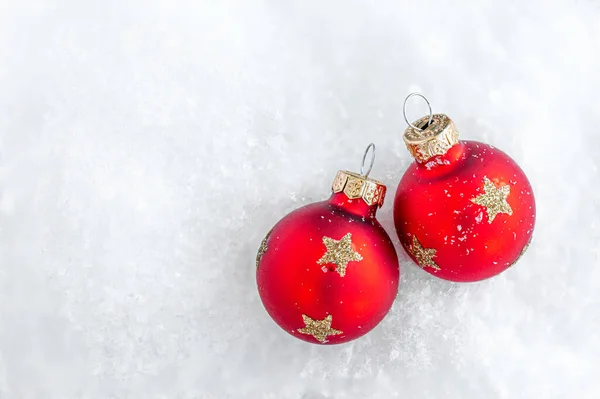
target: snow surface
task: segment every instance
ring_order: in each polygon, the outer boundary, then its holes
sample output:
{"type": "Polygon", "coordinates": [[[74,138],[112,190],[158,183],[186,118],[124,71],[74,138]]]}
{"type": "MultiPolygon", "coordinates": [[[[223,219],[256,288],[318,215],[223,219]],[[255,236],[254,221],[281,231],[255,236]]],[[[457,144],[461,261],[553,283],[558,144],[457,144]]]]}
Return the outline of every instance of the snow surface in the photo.
{"type": "MultiPolygon", "coordinates": [[[[600,3],[596,1],[317,1],[1,0],[0,5],[0,399],[138,398],[143,399],[241,398],[356,399],[371,398],[600,398],[600,71],[600,3]],[[527,173],[535,190],[538,212],[533,244],[518,265],[493,280],[472,284],[456,284],[438,280],[412,265],[399,246],[402,279],[398,298],[389,316],[369,335],[348,345],[324,347],[297,341],[274,325],[262,306],[255,287],[255,253],[268,229],[291,209],[326,197],[337,169],[358,170],[364,148],[371,140],[377,144],[377,160],[371,176],[387,183],[390,193],[378,218],[393,233],[391,211],[394,188],[411,159],[400,138],[405,126],[401,111],[404,96],[417,89],[428,96],[435,110],[453,117],[463,138],[490,142],[515,158],[527,173]]],[[[426,107],[415,99],[408,111],[414,120],[426,113],[426,107]]]]}

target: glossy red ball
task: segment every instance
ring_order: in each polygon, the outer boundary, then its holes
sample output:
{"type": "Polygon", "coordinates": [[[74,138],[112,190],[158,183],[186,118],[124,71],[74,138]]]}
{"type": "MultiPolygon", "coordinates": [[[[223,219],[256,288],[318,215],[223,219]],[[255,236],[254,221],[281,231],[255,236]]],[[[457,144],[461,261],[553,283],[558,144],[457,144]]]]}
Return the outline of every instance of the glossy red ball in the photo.
{"type": "Polygon", "coordinates": [[[257,281],[259,294],[268,313],[278,325],[291,335],[311,343],[336,344],[356,339],[373,329],[384,317],[392,305],[398,289],[399,271],[397,255],[389,237],[375,217],[377,205],[368,205],[361,199],[349,199],[343,192],[332,194],[329,200],[308,205],[290,213],[276,224],[263,243],[257,259],[257,281]]]}
{"type": "Polygon", "coordinates": [[[436,156],[424,162],[413,162],[405,173],[397,189],[394,206],[394,220],[399,239],[413,260],[426,271],[443,279],[459,282],[469,282],[481,280],[497,275],[515,263],[525,251],[531,239],[535,222],[535,202],[531,185],[521,168],[506,154],[490,145],[473,141],[460,141],[449,149],[445,154],[436,156]]]}

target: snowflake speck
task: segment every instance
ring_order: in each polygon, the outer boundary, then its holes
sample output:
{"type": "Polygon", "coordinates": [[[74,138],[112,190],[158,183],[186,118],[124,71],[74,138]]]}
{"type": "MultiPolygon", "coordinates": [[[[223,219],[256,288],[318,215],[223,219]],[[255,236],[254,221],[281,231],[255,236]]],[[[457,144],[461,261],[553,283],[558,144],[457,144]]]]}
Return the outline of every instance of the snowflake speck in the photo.
{"type": "Polygon", "coordinates": [[[481,211],[476,217],[475,219],[477,223],[480,223],[482,221],[483,217],[483,213],[481,211]]]}

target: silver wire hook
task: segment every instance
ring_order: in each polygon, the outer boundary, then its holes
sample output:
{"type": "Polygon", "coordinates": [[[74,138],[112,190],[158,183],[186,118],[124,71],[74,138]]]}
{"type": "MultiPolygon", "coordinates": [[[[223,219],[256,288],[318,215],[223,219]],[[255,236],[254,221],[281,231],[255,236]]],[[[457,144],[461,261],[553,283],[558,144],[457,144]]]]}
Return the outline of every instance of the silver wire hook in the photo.
{"type": "Polygon", "coordinates": [[[414,96],[418,96],[425,100],[428,106],[429,110],[429,118],[427,126],[431,124],[433,117],[432,109],[430,104],[427,98],[422,94],[417,92],[413,92],[407,96],[404,102],[403,108],[403,112],[404,118],[406,122],[410,127],[419,131],[423,131],[423,129],[413,125],[408,119],[406,113],[406,108],[407,102],[410,98],[414,96]]]}
{"type": "Polygon", "coordinates": [[[374,143],[370,143],[367,147],[364,153],[360,170],[360,174],[366,178],[368,177],[372,169],[375,159],[375,152],[376,148],[374,143]],[[363,173],[365,164],[365,161],[368,153],[371,148],[372,148],[372,155],[370,165],[366,173],[367,174],[363,173]]]}

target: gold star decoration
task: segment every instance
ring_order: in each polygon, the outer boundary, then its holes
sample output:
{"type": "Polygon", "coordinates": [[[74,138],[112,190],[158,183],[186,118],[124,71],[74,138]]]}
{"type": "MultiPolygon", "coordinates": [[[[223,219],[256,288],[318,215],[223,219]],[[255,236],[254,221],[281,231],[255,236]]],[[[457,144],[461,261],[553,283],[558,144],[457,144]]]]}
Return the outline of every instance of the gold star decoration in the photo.
{"type": "Polygon", "coordinates": [[[510,267],[511,267],[517,263],[525,253],[527,250],[531,242],[531,239],[522,249],[522,250],[519,255],[509,266],[510,267]]]}
{"type": "Polygon", "coordinates": [[[327,336],[332,335],[338,335],[344,332],[331,328],[332,320],[332,315],[328,315],[322,320],[317,320],[313,319],[308,316],[303,314],[302,317],[305,324],[305,327],[297,329],[298,332],[312,336],[321,343],[327,342],[327,336]]]}
{"type": "Polygon", "coordinates": [[[430,248],[424,248],[416,237],[417,236],[413,235],[412,244],[409,249],[409,251],[415,258],[418,264],[422,268],[428,266],[433,268],[436,270],[441,270],[439,266],[435,262],[433,259],[436,255],[437,250],[430,248]]]}
{"type": "Polygon", "coordinates": [[[353,250],[351,239],[351,233],[348,233],[339,240],[337,240],[324,236],[322,240],[327,249],[325,253],[317,262],[320,265],[324,265],[330,263],[336,264],[336,270],[342,278],[345,276],[347,266],[350,261],[360,261],[363,259],[361,255],[353,250]]]}
{"type": "Polygon", "coordinates": [[[262,241],[259,247],[256,258],[256,268],[258,269],[259,267],[260,261],[262,257],[266,252],[268,250],[267,241],[273,229],[271,229],[262,241]]]}
{"type": "Polygon", "coordinates": [[[481,194],[475,198],[472,198],[471,201],[486,208],[489,223],[491,224],[498,213],[505,213],[512,216],[512,209],[508,203],[507,198],[510,193],[510,185],[505,185],[498,187],[484,175],[484,190],[485,194],[481,194]]]}

